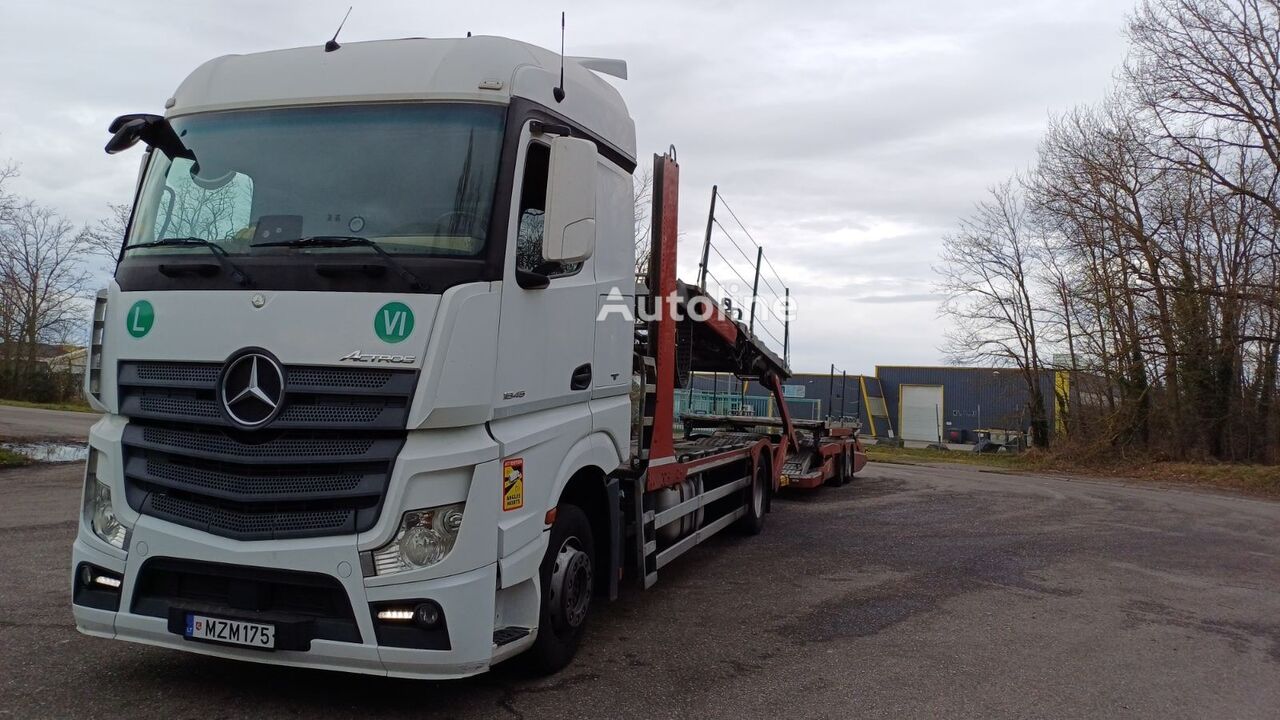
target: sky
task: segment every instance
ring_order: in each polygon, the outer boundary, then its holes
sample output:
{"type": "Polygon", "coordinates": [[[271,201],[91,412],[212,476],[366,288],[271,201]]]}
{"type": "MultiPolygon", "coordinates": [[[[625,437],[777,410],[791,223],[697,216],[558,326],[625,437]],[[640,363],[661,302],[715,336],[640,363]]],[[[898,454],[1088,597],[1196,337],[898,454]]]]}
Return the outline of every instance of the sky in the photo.
{"type": "Polygon", "coordinates": [[[0,5],[0,162],[15,161],[23,172],[12,189],[62,212],[77,225],[91,222],[131,195],[140,152],[110,157],[102,152],[109,120],[125,112],[163,112],[163,103],[191,70],[214,56],[324,43],[353,4],[341,41],[421,36],[503,35],[555,49],[559,43],[559,10],[567,11],[566,53],[626,59],[631,77],[616,82],[635,120],[641,168],[654,153],[676,146],[681,168],[681,276],[694,278],[713,183],[746,229],[717,214],[749,256],[755,251],[745,233],[765,248],[774,289],[785,283],[795,301],[796,318],[791,326],[791,367],[798,372],[826,372],[831,364],[850,373],[871,373],[878,364],[941,364],[945,320],[939,317],[934,271],[942,240],[991,185],[1034,163],[1037,144],[1050,115],[1103,98],[1125,53],[1122,24],[1134,0],[948,0],[824,2],[748,0],[736,2],[497,2],[475,3],[338,1],[94,2],[6,0],[0,5]]]}

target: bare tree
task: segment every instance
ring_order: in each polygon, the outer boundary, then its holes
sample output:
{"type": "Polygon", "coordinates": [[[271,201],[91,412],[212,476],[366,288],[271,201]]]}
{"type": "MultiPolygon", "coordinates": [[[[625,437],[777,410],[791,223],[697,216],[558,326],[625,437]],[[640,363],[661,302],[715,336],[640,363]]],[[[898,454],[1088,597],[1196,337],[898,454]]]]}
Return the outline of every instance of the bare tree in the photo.
{"type": "Polygon", "coordinates": [[[651,169],[646,169],[641,175],[633,177],[634,233],[636,264],[635,271],[637,276],[645,275],[648,270],[649,257],[651,253],[651,221],[652,191],[653,178],[651,169]]]}
{"type": "Polygon", "coordinates": [[[23,388],[28,374],[34,370],[41,343],[63,343],[80,334],[87,313],[84,298],[88,276],[81,263],[84,247],[71,223],[54,211],[29,201],[12,208],[0,223],[0,329],[4,333],[0,356],[3,360],[10,392],[23,388]]]}
{"type": "Polygon", "coordinates": [[[972,216],[961,221],[959,231],[943,239],[942,264],[935,269],[940,276],[939,290],[946,295],[940,312],[951,319],[954,328],[943,351],[955,361],[992,363],[1018,368],[1026,384],[1029,398],[1028,408],[1034,443],[1045,448],[1049,443],[1046,403],[1041,383],[1043,366],[1040,356],[1039,311],[1032,294],[1036,259],[1029,214],[1016,177],[990,189],[988,199],[978,203],[972,216]]]}
{"type": "Polygon", "coordinates": [[[131,207],[128,203],[114,204],[109,205],[109,214],[92,225],[84,227],[80,232],[80,239],[86,251],[103,259],[113,262],[118,258],[123,245],[130,215],[131,207]]]}
{"type": "MultiPolygon", "coordinates": [[[[1074,422],[1108,445],[1176,457],[1277,461],[1280,452],[1280,160],[1280,0],[1146,0],[1127,24],[1132,51],[1115,93],[1098,105],[1078,108],[1051,120],[1027,186],[1000,185],[945,244],[941,272],[949,299],[943,309],[955,326],[949,349],[955,359],[981,359],[1034,369],[1043,353],[1065,353],[1072,374],[1087,387],[1090,423],[1074,422]]],[[[1064,392],[1063,401],[1081,400],[1064,392]]]]}
{"type": "Polygon", "coordinates": [[[1172,161],[1215,182],[1235,194],[1247,196],[1266,206],[1280,218],[1280,196],[1276,195],[1280,177],[1280,69],[1280,0],[1145,0],[1127,25],[1133,53],[1125,67],[1124,78],[1140,104],[1160,125],[1175,152],[1165,155],[1172,161]],[[1219,160],[1224,148],[1244,148],[1271,164],[1271,179],[1262,185],[1241,182],[1220,166],[1219,160]]]}

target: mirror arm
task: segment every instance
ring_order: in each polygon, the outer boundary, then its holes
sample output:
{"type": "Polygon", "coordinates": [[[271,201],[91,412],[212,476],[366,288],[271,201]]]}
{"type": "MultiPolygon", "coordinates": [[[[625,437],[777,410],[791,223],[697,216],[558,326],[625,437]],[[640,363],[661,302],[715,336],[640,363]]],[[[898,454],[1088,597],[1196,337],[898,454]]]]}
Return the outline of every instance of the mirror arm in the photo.
{"type": "Polygon", "coordinates": [[[550,278],[545,275],[516,268],[515,275],[517,284],[522,288],[527,289],[542,289],[548,287],[550,283],[550,278]]]}
{"type": "Polygon", "coordinates": [[[566,125],[548,123],[541,121],[535,120],[530,122],[530,132],[535,135],[548,134],[568,137],[572,136],[572,128],[566,125]]]}

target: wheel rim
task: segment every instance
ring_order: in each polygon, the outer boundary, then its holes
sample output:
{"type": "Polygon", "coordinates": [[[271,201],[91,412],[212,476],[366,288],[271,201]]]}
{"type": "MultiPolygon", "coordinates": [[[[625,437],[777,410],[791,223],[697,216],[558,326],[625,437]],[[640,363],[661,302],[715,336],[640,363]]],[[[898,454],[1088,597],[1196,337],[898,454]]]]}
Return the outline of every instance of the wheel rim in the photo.
{"type": "Polygon", "coordinates": [[[581,541],[575,536],[566,539],[559,548],[553,568],[551,583],[551,610],[557,621],[557,625],[565,629],[573,630],[581,626],[585,620],[588,613],[592,594],[593,574],[589,555],[581,549],[581,541]]]}

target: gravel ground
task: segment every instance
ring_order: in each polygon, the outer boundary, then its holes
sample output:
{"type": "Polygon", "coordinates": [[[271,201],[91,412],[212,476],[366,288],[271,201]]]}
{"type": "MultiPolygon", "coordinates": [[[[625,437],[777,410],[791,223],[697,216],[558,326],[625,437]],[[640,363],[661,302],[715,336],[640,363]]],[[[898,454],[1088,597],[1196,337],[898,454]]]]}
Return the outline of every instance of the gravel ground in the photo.
{"type": "Polygon", "coordinates": [[[78,465],[47,465],[0,472],[0,565],[7,575],[0,591],[0,717],[273,718],[322,717],[560,718],[1137,717],[1275,718],[1280,690],[1280,503],[1126,483],[1001,474],[966,468],[872,464],[850,486],[777,500],[762,536],[716,538],[663,571],[657,586],[598,609],[577,662],[553,678],[529,679],[510,667],[457,683],[427,683],[252,665],[79,636],[69,612],[69,554],[82,474],[78,465]]]}

